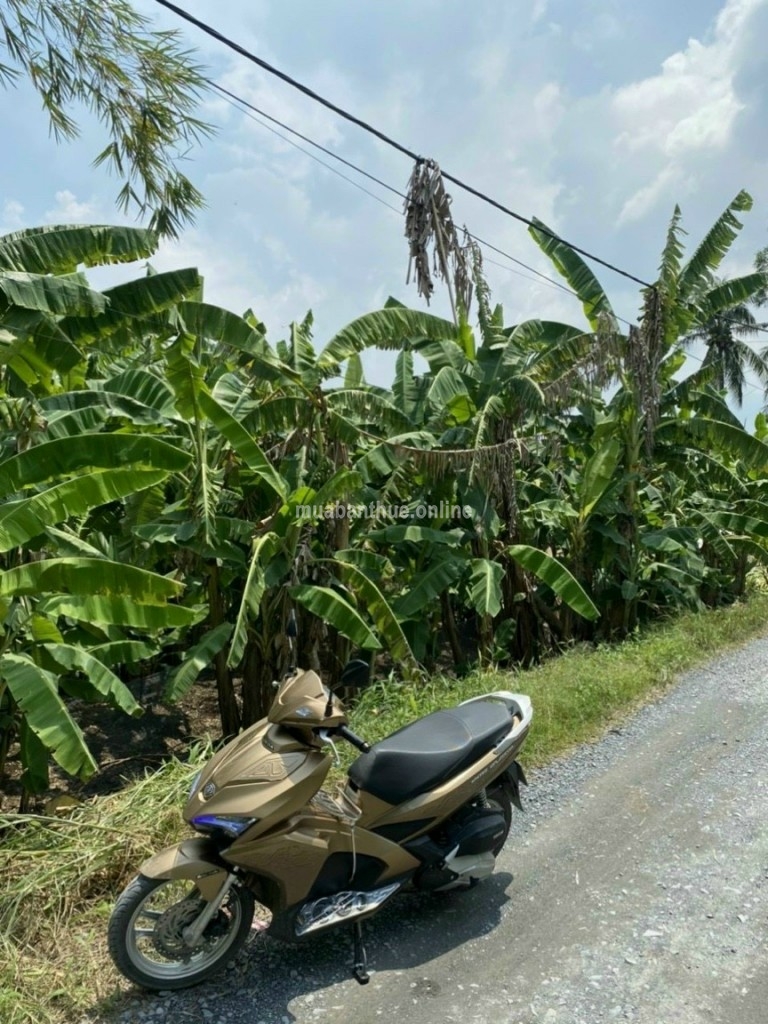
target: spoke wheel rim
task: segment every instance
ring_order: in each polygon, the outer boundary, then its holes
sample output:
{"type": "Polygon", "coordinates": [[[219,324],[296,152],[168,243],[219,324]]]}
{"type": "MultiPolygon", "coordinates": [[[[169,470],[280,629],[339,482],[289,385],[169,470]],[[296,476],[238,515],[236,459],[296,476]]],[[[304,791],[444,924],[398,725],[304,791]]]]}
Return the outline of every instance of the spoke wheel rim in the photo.
{"type": "MultiPolygon", "coordinates": [[[[126,951],[133,965],[144,973],[159,980],[174,980],[199,974],[221,960],[236,940],[242,917],[242,908],[235,889],[231,890],[204,933],[202,944],[190,950],[187,957],[177,958],[163,952],[161,947],[168,937],[158,936],[157,931],[167,921],[172,929],[174,920],[182,921],[186,915],[179,907],[199,894],[193,883],[170,879],[154,889],[143,898],[131,915],[126,934],[126,951]],[[217,935],[211,935],[212,930],[221,932],[217,935]]],[[[193,919],[202,911],[204,904],[201,900],[193,919]]],[[[193,908],[190,902],[189,912],[191,916],[193,908]]]]}

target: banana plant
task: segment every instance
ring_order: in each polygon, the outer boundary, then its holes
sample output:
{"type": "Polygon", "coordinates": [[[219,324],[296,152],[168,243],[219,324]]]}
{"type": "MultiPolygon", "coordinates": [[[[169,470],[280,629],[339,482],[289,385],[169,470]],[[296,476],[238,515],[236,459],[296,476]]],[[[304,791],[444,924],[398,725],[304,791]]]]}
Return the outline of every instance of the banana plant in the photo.
{"type": "Polygon", "coordinates": [[[199,612],[178,602],[183,586],[165,575],[127,565],[114,549],[111,557],[93,543],[98,516],[159,486],[188,466],[189,454],[158,436],[106,431],[117,409],[100,395],[84,396],[93,341],[105,337],[93,324],[160,312],[200,283],[195,272],[163,275],[160,283],[120,286],[119,297],[92,289],[78,267],[147,258],[156,246],[155,234],[140,229],[57,227],[19,232],[0,238],[0,400],[4,409],[0,487],[0,598],[4,632],[0,666],[0,708],[4,722],[0,759],[3,763],[14,736],[19,739],[26,799],[47,784],[47,758],[52,755],[66,771],[87,777],[96,766],[66,701],[68,695],[103,700],[133,715],[141,709],[113,669],[155,656],[167,636],[195,619],[199,612]]]}
{"type": "MultiPolygon", "coordinates": [[[[653,463],[657,430],[678,432],[677,413],[667,400],[669,420],[660,422],[666,397],[684,398],[685,387],[675,387],[674,376],[684,363],[681,352],[684,337],[717,315],[759,294],[765,283],[764,275],[753,273],[722,284],[713,277],[742,227],[738,215],[751,209],[752,198],[743,190],[736,196],[705,235],[688,260],[684,261],[680,210],[676,207],[667,232],[657,283],[643,294],[643,319],[624,336],[607,295],[581,256],[538,221],[529,230],[535,241],[579,297],[597,345],[602,339],[612,371],[620,386],[612,401],[612,418],[623,448],[624,503],[628,528],[627,542],[633,568],[626,580],[624,630],[632,629],[636,620],[638,588],[635,578],[639,552],[643,486],[653,463]]],[[[682,427],[694,440],[693,447],[721,446],[738,451],[759,463],[764,456],[745,429],[722,419],[695,416],[683,422],[682,427]]]]}
{"type": "MultiPolygon", "coordinates": [[[[45,557],[51,549],[61,549],[59,525],[86,523],[99,507],[151,487],[186,465],[189,456],[158,438],[115,435],[98,436],[98,445],[75,447],[65,439],[41,443],[0,463],[0,554],[5,566],[0,577],[4,637],[0,666],[0,704],[6,716],[6,747],[12,731],[19,734],[26,792],[40,791],[47,783],[47,758],[51,754],[67,772],[87,777],[96,767],[60,693],[100,698],[133,715],[141,709],[109,666],[134,663],[157,652],[160,637],[195,620],[195,610],[175,602],[184,588],[173,579],[104,557],[94,548],[92,556],[45,557]],[[133,638],[144,635],[145,643],[133,638]]],[[[72,547],[77,548],[81,530],[75,531],[72,547]]]]}

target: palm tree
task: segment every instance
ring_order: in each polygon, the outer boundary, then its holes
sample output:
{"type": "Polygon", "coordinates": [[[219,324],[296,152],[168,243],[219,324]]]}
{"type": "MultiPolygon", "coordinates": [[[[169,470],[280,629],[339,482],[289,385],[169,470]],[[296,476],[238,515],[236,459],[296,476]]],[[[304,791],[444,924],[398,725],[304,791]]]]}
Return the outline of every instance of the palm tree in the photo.
{"type": "Polygon", "coordinates": [[[754,301],[757,306],[765,306],[768,302],[768,247],[765,247],[756,254],[755,261],[755,267],[757,271],[763,273],[766,277],[766,281],[759,293],[755,296],[754,301]]]}
{"type": "Polygon", "coordinates": [[[756,376],[768,398],[768,359],[765,351],[758,353],[748,345],[746,340],[760,333],[760,325],[744,302],[715,315],[689,332],[683,341],[687,346],[695,341],[704,341],[707,351],[702,365],[711,367],[714,373],[713,382],[718,389],[727,391],[741,408],[747,372],[756,376]]]}

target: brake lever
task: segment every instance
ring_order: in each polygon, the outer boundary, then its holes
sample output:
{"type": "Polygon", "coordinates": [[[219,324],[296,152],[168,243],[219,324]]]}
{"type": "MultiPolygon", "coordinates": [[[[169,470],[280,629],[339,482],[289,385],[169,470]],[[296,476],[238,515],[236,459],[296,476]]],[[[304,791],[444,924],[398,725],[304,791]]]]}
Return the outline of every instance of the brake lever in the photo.
{"type": "Polygon", "coordinates": [[[332,738],[328,729],[321,729],[318,733],[321,740],[331,746],[333,752],[334,764],[339,767],[341,760],[337,747],[332,738]]]}

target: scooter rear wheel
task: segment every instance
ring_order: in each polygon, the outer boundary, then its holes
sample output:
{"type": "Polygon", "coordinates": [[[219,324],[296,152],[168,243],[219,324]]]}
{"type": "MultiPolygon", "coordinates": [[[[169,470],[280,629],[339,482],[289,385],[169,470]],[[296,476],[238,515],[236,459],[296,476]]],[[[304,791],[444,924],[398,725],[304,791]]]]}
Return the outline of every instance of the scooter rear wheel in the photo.
{"type": "Polygon", "coordinates": [[[254,895],[243,886],[233,886],[206,929],[199,944],[192,949],[184,943],[182,933],[201,913],[205,904],[193,881],[179,879],[151,879],[139,874],[126,888],[118,899],[110,919],[108,930],[109,952],[117,968],[126,978],[149,990],[172,990],[196,985],[220,970],[244,943],[249,933],[255,907],[254,895]]]}

